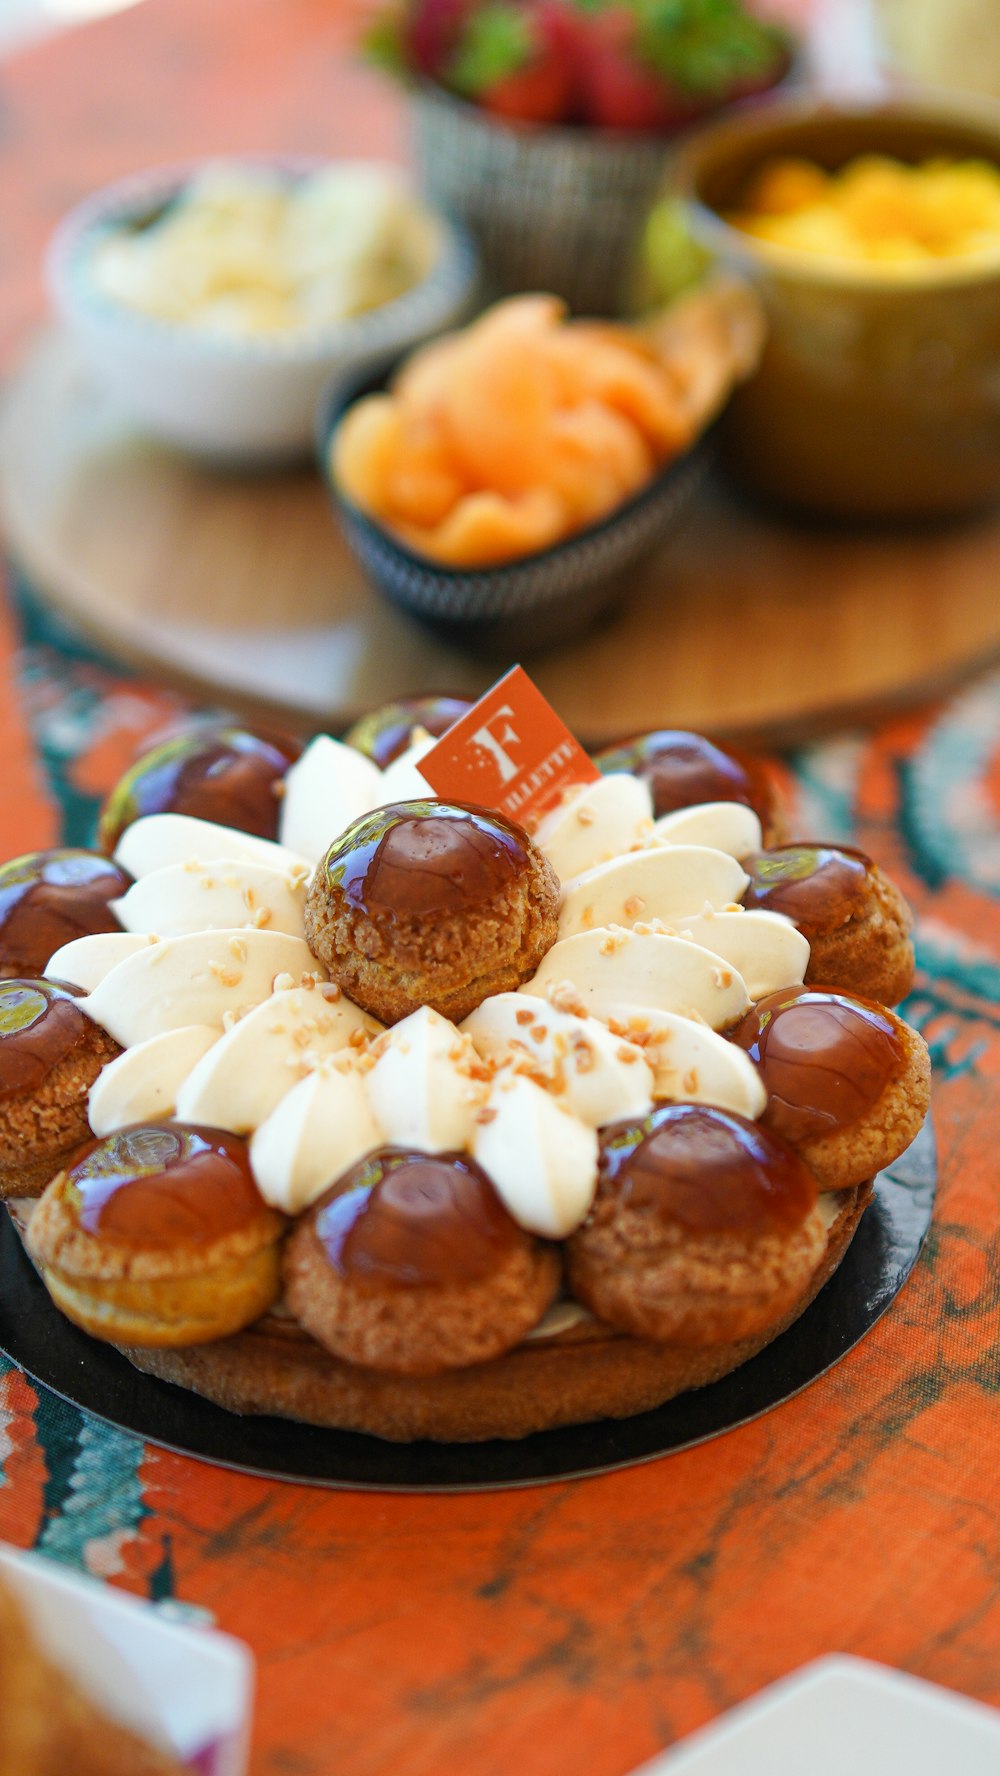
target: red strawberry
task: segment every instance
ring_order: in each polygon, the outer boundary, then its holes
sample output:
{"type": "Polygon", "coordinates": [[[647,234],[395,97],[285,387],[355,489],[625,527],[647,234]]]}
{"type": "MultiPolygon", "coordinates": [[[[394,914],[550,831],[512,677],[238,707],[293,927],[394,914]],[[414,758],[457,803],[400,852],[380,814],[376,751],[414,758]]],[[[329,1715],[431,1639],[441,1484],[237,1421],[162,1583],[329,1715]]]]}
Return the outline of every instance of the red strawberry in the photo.
{"type": "Polygon", "coordinates": [[[601,127],[635,131],[666,132],[680,128],[705,111],[704,103],[682,91],[641,61],[636,52],[637,33],[635,15],[624,6],[613,6],[592,16],[588,21],[580,60],[580,82],[586,120],[601,127]]]}
{"type": "Polygon", "coordinates": [[[490,0],[469,16],[449,72],[448,84],[492,113],[516,120],[548,124],[566,119],[571,109],[575,88],[576,41],[573,16],[562,0],[541,0],[536,4],[512,4],[510,0],[490,0]]]}
{"type": "Polygon", "coordinates": [[[502,79],[483,95],[483,103],[493,113],[515,119],[545,122],[565,120],[573,109],[576,91],[576,75],[580,36],[577,15],[560,0],[542,0],[530,9],[535,48],[532,60],[521,70],[502,79]]]}
{"type": "Polygon", "coordinates": [[[406,59],[411,68],[434,80],[443,80],[453,59],[476,0],[417,0],[411,10],[406,29],[406,59]]]}
{"type": "Polygon", "coordinates": [[[764,90],[782,77],[790,63],[789,40],[784,32],[755,18],[739,0],[611,0],[611,5],[592,0],[581,73],[587,119],[609,128],[674,132],[731,100],[764,90]]]}
{"type": "Polygon", "coordinates": [[[512,120],[551,123],[565,119],[569,108],[571,85],[566,70],[551,60],[542,60],[504,78],[483,94],[480,102],[489,112],[512,120]]]}

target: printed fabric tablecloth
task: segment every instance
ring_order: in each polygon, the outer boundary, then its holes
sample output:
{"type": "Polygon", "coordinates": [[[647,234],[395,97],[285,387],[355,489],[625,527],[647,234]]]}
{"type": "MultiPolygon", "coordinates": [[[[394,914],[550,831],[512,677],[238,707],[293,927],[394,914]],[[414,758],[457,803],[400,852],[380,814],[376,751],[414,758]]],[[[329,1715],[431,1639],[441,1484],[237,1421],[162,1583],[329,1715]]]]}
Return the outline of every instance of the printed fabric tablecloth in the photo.
{"type": "MultiPolygon", "coordinates": [[[[840,1365],[782,1408],[701,1447],[603,1478],[486,1495],[408,1496],[329,1492],[243,1477],[143,1444],[45,1393],[0,1357],[0,1536],[172,1607],[202,1612],[250,1643],[260,1664],[254,1776],[437,1775],[446,1769],[492,1776],[622,1775],[655,1751],[808,1658],[836,1649],[878,1659],[994,1703],[1000,1702],[1000,1554],[997,1542],[1000,1356],[995,1095],[1000,1056],[1000,675],[994,672],[940,705],[888,723],[875,733],[842,732],[784,760],[799,833],[852,840],[869,850],[901,881],[917,912],[918,980],[905,1012],[928,1037],[934,1061],[940,1182],[935,1224],[913,1276],[884,1319],[840,1365]]],[[[100,798],[138,748],[186,707],[175,694],[123,674],[89,653],[15,587],[0,626],[6,693],[0,703],[4,855],[56,841],[88,842],[100,798]]]]}

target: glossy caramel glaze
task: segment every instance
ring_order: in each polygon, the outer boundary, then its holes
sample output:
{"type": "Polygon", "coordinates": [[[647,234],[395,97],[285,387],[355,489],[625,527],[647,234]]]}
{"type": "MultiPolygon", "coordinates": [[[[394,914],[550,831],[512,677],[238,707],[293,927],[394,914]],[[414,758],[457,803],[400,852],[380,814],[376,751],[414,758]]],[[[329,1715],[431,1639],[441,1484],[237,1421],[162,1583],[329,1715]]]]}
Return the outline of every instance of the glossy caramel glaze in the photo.
{"type": "Polygon", "coordinates": [[[75,989],[42,979],[16,979],[0,982],[0,1101],[40,1090],[55,1069],[96,1028],[79,1006],[75,989]]]}
{"type": "Polygon", "coordinates": [[[656,817],[703,802],[732,801],[752,807],[765,825],[773,816],[775,796],[769,777],[759,761],[724,748],[693,732],[673,730],[658,730],[624,742],[595,756],[595,762],[604,774],[628,771],[646,782],[651,790],[656,817]]]}
{"type": "Polygon", "coordinates": [[[131,885],[131,877],[108,858],[87,850],[66,848],[21,856],[0,867],[0,974],[28,978],[41,975],[54,952],[70,941],[93,933],[115,932],[121,929],[108,903],[124,894],[131,885]]]}
{"type": "Polygon", "coordinates": [[[482,1281],[493,1273],[501,1260],[524,1242],[525,1237],[506,1210],[488,1177],[472,1159],[458,1154],[429,1155],[418,1151],[384,1148],[366,1157],[345,1174],[316,1210],[315,1230],[331,1265],[341,1275],[363,1286],[399,1288],[456,1286],[482,1281]]]}
{"type": "Polygon", "coordinates": [[[238,1136],[212,1128],[165,1122],[131,1125],[87,1146],[66,1174],[60,1187],[63,1201],[74,1210],[84,1232],[125,1245],[158,1249],[187,1244],[205,1246],[254,1224],[264,1209],[250,1170],[247,1143],[238,1136]]]}
{"type": "Polygon", "coordinates": [[[840,1131],[867,1114],[906,1065],[906,1051],[895,1021],[883,1008],[852,995],[794,986],[761,999],[734,1029],[730,1037],[758,1063],[769,1097],[761,1122],[793,1144],[840,1131]]]}
{"type": "Polygon", "coordinates": [[[101,813],[98,836],[101,848],[110,855],[126,827],[142,816],[170,812],[199,818],[273,840],[277,837],[280,806],[278,786],[301,751],[301,743],[290,737],[271,737],[231,726],[218,726],[176,736],[141,757],[113,789],[101,813]]]}
{"type": "Polygon", "coordinates": [[[470,700],[444,695],[429,695],[400,700],[369,713],[353,725],[345,736],[345,741],[372,759],[383,770],[407,749],[420,729],[435,737],[440,737],[473,706],[470,700]]]}
{"type": "Polygon", "coordinates": [[[694,1104],[675,1104],[658,1108],[642,1119],[614,1124],[601,1135],[599,1189],[612,1191],[624,1206],[697,1235],[738,1232],[753,1237],[790,1232],[799,1227],[816,1201],[816,1182],[797,1156],[771,1133],[733,1113],[694,1104]]]}
{"type": "Polygon", "coordinates": [[[872,863],[865,853],[848,847],[798,843],[754,853],[741,861],[751,880],[743,896],[743,906],[778,912],[792,919],[808,938],[811,932],[826,933],[868,912],[872,863]]]}
{"type": "Polygon", "coordinates": [[[344,832],[327,853],[323,866],[329,886],[340,890],[351,905],[370,914],[415,916],[460,912],[482,906],[513,883],[528,865],[530,841],[524,831],[498,813],[469,805],[428,800],[393,804],[362,817],[344,832]]]}

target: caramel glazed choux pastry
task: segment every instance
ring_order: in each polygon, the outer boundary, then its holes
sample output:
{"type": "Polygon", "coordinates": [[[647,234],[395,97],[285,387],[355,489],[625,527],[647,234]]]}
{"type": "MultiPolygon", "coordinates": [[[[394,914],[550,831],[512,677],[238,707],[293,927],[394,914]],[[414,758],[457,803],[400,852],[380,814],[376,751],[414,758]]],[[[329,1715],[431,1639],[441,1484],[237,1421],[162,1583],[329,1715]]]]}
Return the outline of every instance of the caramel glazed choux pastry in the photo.
{"type": "Polygon", "coordinates": [[[135,1125],[88,1145],[71,1166],[51,1182],[30,1220],[29,1249],[41,1267],[52,1298],[69,1318],[98,1337],[124,1343],[182,1345],[221,1338],[258,1318],[277,1298],[282,1217],[266,1207],[256,1189],[244,1141],[221,1131],[167,1122],[135,1125]]]}
{"type": "Polygon", "coordinates": [[[407,705],[361,724],[365,750],[319,735],[278,780],[276,838],[240,829],[244,796],[227,826],[141,797],[142,762],[129,775],[134,805],[156,807],[121,827],[122,796],[114,798],[114,859],[81,853],[79,904],[62,884],[57,951],[41,958],[24,938],[24,895],[48,911],[45,859],[17,860],[19,941],[8,945],[0,870],[0,960],[31,961],[37,979],[14,982],[9,1032],[0,1027],[0,1102],[8,1105],[4,1189],[17,1192],[29,1250],[58,1306],[142,1367],[240,1411],[263,1411],[395,1437],[480,1438],[640,1411],[738,1366],[800,1314],[845,1252],[878,1172],[917,1134],[930,1098],[924,1041],[888,1007],[908,991],[914,968],[906,904],[869,859],[847,848],[786,843],[783,811],[766,769],[697,737],[664,729],[602,756],[600,779],[568,794],[530,836],[494,810],[436,800],[419,766],[433,740],[407,705]],[[55,1016],[62,1041],[82,1021],[90,1039],[62,1059],[30,1037],[55,1016]],[[93,881],[116,883],[95,908],[93,881]]]}
{"type": "Polygon", "coordinates": [[[103,1068],[122,1050],[81,1008],[79,990],[40,978],[0,980],[0,1200],[39,1195],[61,1162],[91,1136],[87,1110],[88,1093],[103,1068]]]}
{"type": "Polygon", "coordinates": [[[313,877],[305,909],[305,933],[312,950],[354,1002],[389,1026],[425,1004],[457,1023],[491,995],[515,989],[532,975],[557,936],[559,885],[551,866],[524,831],[496,812],[439,801],[387,805],[355,823],[333,845],[313,877]]]}

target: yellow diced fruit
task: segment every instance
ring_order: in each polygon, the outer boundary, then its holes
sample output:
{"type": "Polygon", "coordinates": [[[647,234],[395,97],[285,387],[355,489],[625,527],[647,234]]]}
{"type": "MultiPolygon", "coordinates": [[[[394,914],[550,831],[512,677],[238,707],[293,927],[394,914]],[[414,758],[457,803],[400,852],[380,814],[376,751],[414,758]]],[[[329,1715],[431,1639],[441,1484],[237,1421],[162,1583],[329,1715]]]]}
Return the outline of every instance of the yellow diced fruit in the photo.
{"type": "Polygon", "coordinates": [[[744,209],[755,214],[779,215],[796,211],[827,198],[828,177],[820,167],[805,159],[788,157],[767,162],[755,176],[744,202],[744,209]]]}

